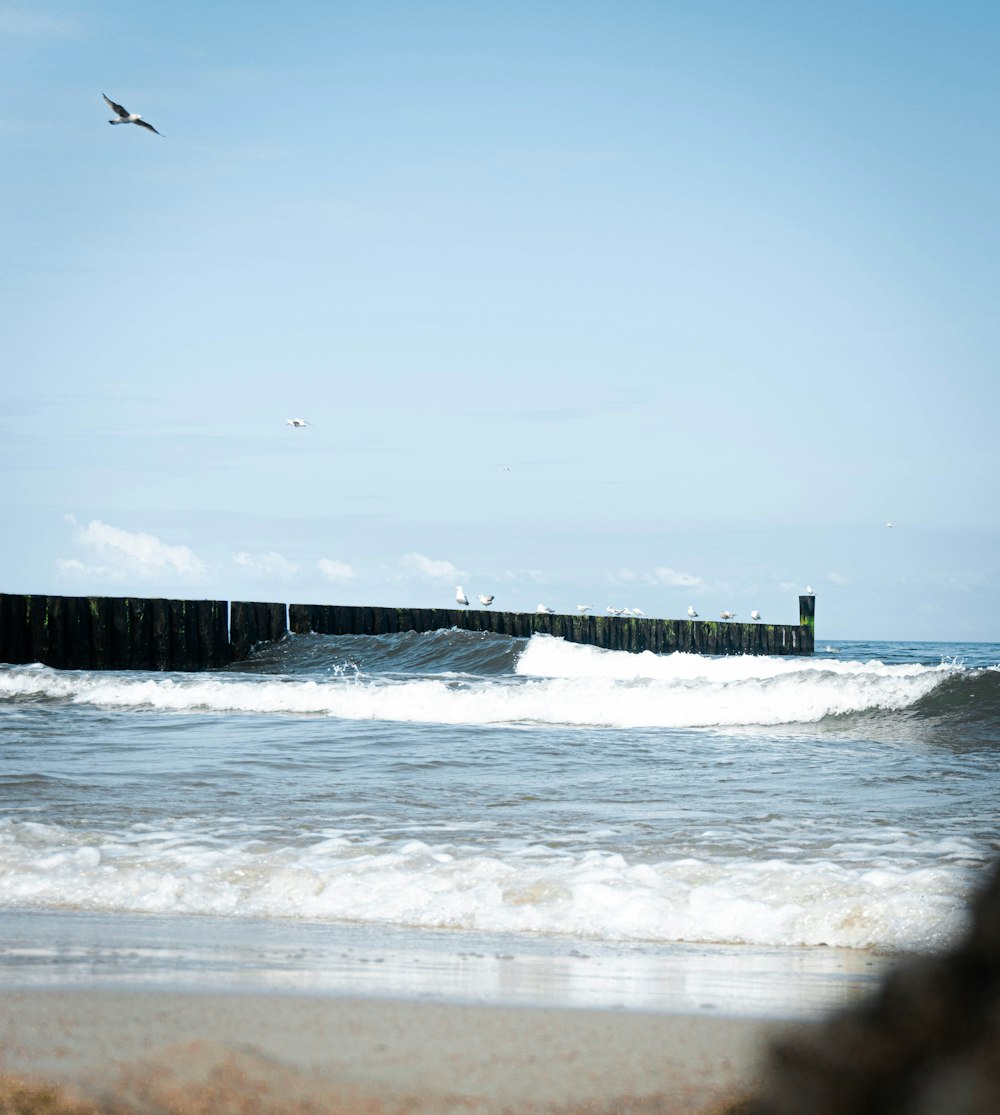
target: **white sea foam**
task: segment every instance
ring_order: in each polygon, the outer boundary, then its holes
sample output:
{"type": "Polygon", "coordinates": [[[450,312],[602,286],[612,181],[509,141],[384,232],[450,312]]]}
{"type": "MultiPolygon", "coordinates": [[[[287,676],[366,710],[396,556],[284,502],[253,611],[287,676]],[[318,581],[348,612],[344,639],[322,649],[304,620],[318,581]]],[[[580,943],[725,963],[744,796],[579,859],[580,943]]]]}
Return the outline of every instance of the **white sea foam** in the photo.
{"type": "Polygon", "coordinates": [[[679,652],[661,655],[650,652],[635,653],[607,650],[587,645],[570,643],[548,635],[538,635],[530,639],[516,666],[518,674],[546,677],[603,677],[616,680],[637,680],[642,679],[671,681],[694,680],[722,683],[737,681],[761,681],[776,677],[826,675],[900,678],[921,677],[930,673],[937,675],[957,667],[953,662],[931,667],[918,664],[888,665],[878,660],[840,660],[807,656],[763,656],[749,655],[709,656],[679,652]]]}
{"type": "MultiPolygon", "coordinates": [[[[655,862],[631,862],[620,854],[594,849],[570,853],[535,847],[480,849],[415,840],[361,841],[336,832],[295,847],[166,831],[71,831],[58,826],[0,820],[0,907],[36,907],[95,911],[311,919],[498,932],[557,934],[612,941],[747,943],[767,946],[827,945],[860,948],[930,948],[943,944],[959,927],[967,871],[943,853],[934,866],[908,867],[906,857],[856,866],[841,859],[781,860],[670,858],[655,862]]],[[[972,847],[957,849],[960,859],[973,853],[972,847]]]]}
{"type": "Polygon", "coordinates": [[[150,677],[107,673],[61,672],[35,667],[0,670],[0,698],[61,700],[106,708],[334,716],[343,719],[460,724],[532,723],[608,727],[719,727],[817,722],[827,716],[879,709],[896,710],[911,706],[963,667],[949,663],[934,667],[820,659],[737,656],[716,659],[687,654],[657,655],[606,651],[547,637],[533,637],[517,664],[517,678],[428,677],[404,679],[346,673],[317,680],[214,674],[150,677]]]}

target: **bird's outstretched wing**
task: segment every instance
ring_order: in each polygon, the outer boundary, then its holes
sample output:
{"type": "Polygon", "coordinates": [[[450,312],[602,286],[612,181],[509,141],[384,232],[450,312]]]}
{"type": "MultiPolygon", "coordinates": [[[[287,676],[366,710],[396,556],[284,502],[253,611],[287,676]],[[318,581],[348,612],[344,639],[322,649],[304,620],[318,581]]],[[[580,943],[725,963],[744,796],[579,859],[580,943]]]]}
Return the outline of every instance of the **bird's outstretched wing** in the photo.
{"type": "Polygon", "coordinates": [[[157,129],[147,122],[140,119],[139,120],[132,121],[136,124],[149,130],[162,137],[162,133],[159,133],[157,129]]]}
{"type": "Polygon", "coordinates": [[[102,93],[102,97],[114,112],[120,117],[125,118],[129,115],[128,111],[122,106],[114,102],[102,93]]]}

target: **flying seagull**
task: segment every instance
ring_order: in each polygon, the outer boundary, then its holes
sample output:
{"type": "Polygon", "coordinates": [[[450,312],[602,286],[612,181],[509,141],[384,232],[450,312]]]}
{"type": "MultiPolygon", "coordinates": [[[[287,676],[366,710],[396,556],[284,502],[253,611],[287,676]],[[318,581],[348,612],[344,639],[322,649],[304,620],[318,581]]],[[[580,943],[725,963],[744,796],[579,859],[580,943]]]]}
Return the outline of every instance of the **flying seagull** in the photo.
{"type": "Polygon", "coordinates": [[[102,93],[102,97],[119,118],[108,122],[113,125],[128,123],[132,123],[140,126],[158,135],[162,135],[154,126],[143,120],[139,114],[131,113],[122,106],[109,99],[106,95],[102,93]]]}
{"type": "Polygon", "coordinates": [[[290,418],[286,420],[286,424],[294,428],[303,428],[310,424],[305,419],[299,418],[290,418]]]}
{"type": "Polygon", "coordinates": [[[469,601],[461,585],[456,587],[455,599],[458,604],[462,606],[469,606],[469,601]]]}
{"type": "Polygon", "coordinates": [[[478,600],[483,607],[489,607],[493,602],[494,598],[494,594],[478,594],[478,600]]]}

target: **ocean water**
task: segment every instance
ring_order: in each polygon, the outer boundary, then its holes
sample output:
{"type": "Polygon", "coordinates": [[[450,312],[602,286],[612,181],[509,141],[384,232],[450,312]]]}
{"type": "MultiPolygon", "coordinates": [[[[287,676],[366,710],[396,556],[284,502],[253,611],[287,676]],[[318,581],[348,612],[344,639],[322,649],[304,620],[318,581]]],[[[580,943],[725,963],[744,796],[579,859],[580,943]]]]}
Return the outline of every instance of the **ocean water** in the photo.
{"type": "Polygon", "coordinates": [[[806,658],[662,656],[605,651],[538,635],[528,641],[455,630],[374,637],[292,636],[228,671],[199,674],[55,671],[41,666],[0,666],[0,986],[172,986],[303,991],[796,1017],[816,1014],[865,994],[901,956],[944,948],[963,927],[967,899],[1000,849],[1000,646],[840,642],[806,658]]]}

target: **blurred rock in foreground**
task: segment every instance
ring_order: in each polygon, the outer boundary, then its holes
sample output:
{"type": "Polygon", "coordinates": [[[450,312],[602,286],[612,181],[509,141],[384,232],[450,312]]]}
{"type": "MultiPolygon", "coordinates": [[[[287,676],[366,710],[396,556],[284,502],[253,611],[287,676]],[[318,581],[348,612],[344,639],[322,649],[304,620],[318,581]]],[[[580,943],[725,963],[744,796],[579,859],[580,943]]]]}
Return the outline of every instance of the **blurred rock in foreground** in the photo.
{"type": "Polygon", "coordinates": [[[984,889],[973,899],[971,927],[950,952],[908,963],[895,970],[869,1002],[837,1014],[820,1025],[773,1045],[761,1094],[730,1109],[731,1115],[998,1115],[1000,1111],[1000,868],[994,868],[984,889]]]}

